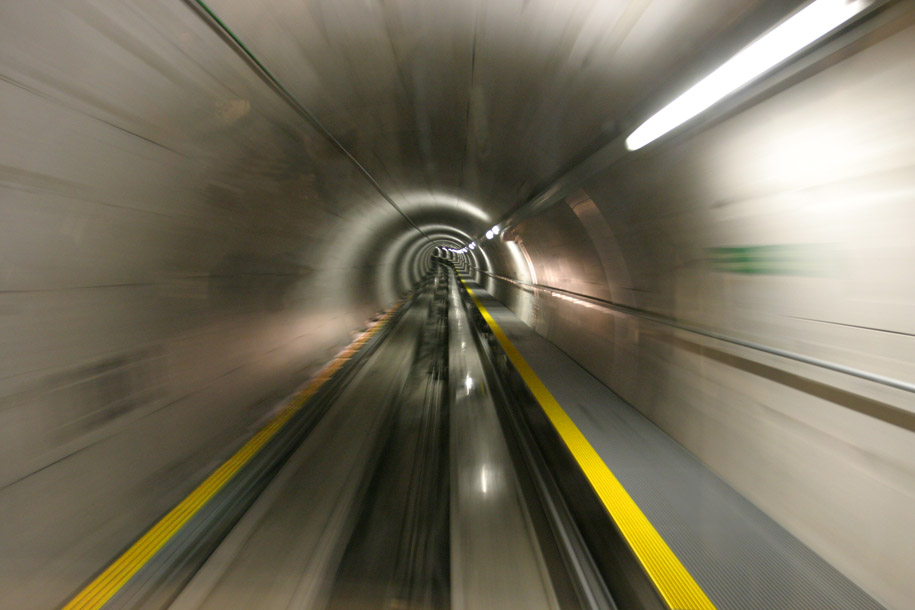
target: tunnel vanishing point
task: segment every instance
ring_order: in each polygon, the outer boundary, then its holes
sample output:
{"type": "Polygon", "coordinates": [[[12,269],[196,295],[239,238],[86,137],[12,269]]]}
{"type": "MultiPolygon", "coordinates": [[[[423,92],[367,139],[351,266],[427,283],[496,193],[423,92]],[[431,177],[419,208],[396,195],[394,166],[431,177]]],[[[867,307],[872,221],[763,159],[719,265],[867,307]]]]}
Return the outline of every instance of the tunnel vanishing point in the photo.
{"type": "Polygon", "coordinates": [[[553,608],[685,610],[914,609],[915,594],[915,0],[5,0],[0,15],[0,610],[376,608],[382,610],[553,608]]]}

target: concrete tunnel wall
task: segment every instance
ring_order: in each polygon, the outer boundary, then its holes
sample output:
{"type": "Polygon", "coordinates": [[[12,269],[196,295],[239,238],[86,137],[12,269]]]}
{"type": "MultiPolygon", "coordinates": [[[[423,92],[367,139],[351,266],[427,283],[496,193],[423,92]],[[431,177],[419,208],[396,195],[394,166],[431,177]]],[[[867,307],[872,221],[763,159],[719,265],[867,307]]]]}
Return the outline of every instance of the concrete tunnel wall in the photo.
{"type": "Polygon", "coordinates": [[[149,5],[141,18],[130,6],[112,5],[103,13],[88,5],[21,4],[2,7],[2,204],[0,208],[0,316],[2,351],[0,402],[0,607],[53,608],[153,520],[173,505],[261,421],[276,402],[331,357],[372,314],[389,305],[418,278],[403,278],[397,250],[379,258],[388,243],[416,231],[372,188],[355,167],[262,84],[234,53],[212,51],[220,42],[199,19],[175,28],[180,6],[149,5]],[[52,38],[31,36],[51,30],[52,38]]]}
{"type": "Polygon", "coordinates": [[[620,162],[591,179],[562,202],[479,245],[491,254],[495,275],[479,274],[484,285],[536,330],[563,349],[785,527],[889,606],[903,608],[915,595],[908,573],[915,560],[915,421],[913,394],[603,308],[577,294],[656,314],[734,338],[901,380],[915,379],[915,274],[915,205],[913,88],[899,84],[915,82],[915,29],[910,25],[790,88],[711,127],[620,162]],[[529,268],[518,276],[519,260],[529,268]]]}
{"type": "MultiPolygon", "coordinates": [[[[390,305],[423,274],[434,245],[464,245],[500,219],[480,194],[457,194],[454,188],[399,189],[393,196],[407,221],[347,156],[276,94],[210,27],[178,2],[107,5],[8,2],[0,11],[2,137],[0,228],[0,606],[46,608],[57,604],[185,494],[261,422],[278,400],[323,363],[375,312],[390,305]]],[[[915,215],[912,208],[915,111],[915,29],[908,23],[886,28],[833,61],[717,121],[611,164],[565,200],[511,227],[473,253],[475,266],[496,276],[565,292],[523,287],[480,272],[478,279],[540,333],[557,344],[768,513],[885,604],[902,609],[915,593],[905,568],[915,562],[915,449],[911,394],[602,309],[570,292],[644,310],[743,339],[912,382],[915,215]]],[[[286,76],[299,68],[281,63],[291,39],[276,38],[252,2],[213,3],[286,76]]],[[[369,156],[405,155],[389,142],[368,154],[367,124],[340,130],[343,145],[369,156]]],[[[550,152],[543,147],[513,161],[534,166],[541,179],[552,173],[550,152]]],[[[476,129],[471,145],[484,152],[510,140],[476,129]]],[[[443,92],[427,106],[454,116],[464,109],[443,92]]],[[[429,146],[451,159],[453,144],[433,127],[429,146]]],[[[302,76],[298,88],[344,78],[342,71],[302,76]]],[[[313,104],[334,125],[334,106],[313,104]]],[[[624,92],[623,99],[644,98],[646,88],[624,92]]],[[[560,130],[560,121],[541,122],[543,131],[560,130]]],[[[595,125],[583,120],[573,126],[583,134],[595,125]]],[[[423,168],[447,176],[452,167],[423,168]]],[[[357,32],[345,44],[362,44],[357,32]]]]}

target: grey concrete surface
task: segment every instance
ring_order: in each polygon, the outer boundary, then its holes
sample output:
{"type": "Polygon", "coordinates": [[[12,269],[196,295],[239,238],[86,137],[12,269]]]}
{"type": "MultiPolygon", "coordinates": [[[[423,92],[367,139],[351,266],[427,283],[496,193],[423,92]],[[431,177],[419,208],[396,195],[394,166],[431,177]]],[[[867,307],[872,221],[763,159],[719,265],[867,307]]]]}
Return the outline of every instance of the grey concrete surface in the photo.
{"type": "Polygon", "coordinates": [[[856,610],[884,608],[708,469],[701,462],[635,408],[613,392],[552,343],[543,338],[477,284],[470,281],[472,291],[561,406],[683,564],[719,610],[793,610],[797,608],[820,608],[856,610]]]}

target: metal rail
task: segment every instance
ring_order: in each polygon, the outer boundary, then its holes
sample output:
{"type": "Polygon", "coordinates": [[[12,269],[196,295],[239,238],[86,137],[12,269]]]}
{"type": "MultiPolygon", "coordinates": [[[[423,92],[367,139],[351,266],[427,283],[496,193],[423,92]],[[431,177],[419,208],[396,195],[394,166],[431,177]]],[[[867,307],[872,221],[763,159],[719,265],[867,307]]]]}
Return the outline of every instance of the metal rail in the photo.
{"type": "Polygon", "coordinates": [[[725,335],[693,325],[683,323],[675,319],[637,308],[618,304],[612,302],[559,288],[538,284],[525,283],[503,276],[477,269],[475,270],[494,279],[524,287],[562,294],[586,301],[603,308],[650,321],[680,330],[784,358],[862,379],[907,392],[915,394],[915,383],[900,380],[882,375],[786,350],[765,345],[754,342],[725,335]]]}

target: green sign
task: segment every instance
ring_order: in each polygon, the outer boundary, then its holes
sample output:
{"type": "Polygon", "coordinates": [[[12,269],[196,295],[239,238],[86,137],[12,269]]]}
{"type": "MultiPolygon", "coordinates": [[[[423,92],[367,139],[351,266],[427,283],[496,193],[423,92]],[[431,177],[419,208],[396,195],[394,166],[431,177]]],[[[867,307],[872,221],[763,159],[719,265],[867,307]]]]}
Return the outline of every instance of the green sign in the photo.
{"type": "Polygon", "coordinates": [[[718,247],[708,249],[710,263],[713,269],[720,272],[762,275],[773,275],[819,277],[834,275],[835,267],[834,249],[825,244],[791,244],[789,245],[769,245],[718,247]]]}

